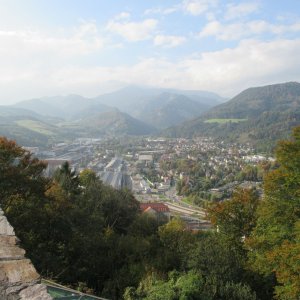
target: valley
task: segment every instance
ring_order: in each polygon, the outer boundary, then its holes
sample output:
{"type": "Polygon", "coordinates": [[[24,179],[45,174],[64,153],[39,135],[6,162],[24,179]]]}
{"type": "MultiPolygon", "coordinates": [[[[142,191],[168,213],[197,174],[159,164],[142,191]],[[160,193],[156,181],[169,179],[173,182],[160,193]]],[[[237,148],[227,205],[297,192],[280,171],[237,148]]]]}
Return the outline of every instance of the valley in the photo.
{"type": "Polygon", "coordinates": [[[194,0],[161,1],[39,0],[12,0],[0,2],[0,300],[61,300],[66,299],[141,300],[300,300],[300,1],[194,0]]]}
{"type": "MultiPolygon", "coordinates": [[[[261,224],[270,224],[266,231],[273,232],[273,225],[278,226],[270,211],[284,216],[284,225],[289,222],[294,229],[294,221],[288,210],[296,211],[298,180],[298,156],[300,83],[286,83],[249,89],[226,102],[209,93],[200,101],[199,92],[157,91],[132,88],[92,99],[74,95],[26,101],[16,105],[0,107],[0,134],[9,138],[0,137],[0,179],[1,207],[13,225],[25,249],[43,277],[70,287],[69,291],[80,288],[87,293],[114,299],[144,299],[140,288],[148,278],[148,268],[154,271],[159,281],[152,281],[146,293],[153,294],[152,287],[194,279],[199,285],[197,293],[206,293],[206,287],[217,289],[221,298],[230,299],[231,291],[223,291],[230,281],[234,293],[245,293],[239,299],[253,299],[258,295],[263,299],[269,299],[269,289],[278,288],[261,276],[255,268],[249,270],[243,267],[263,249],[255,238],[273,240],[259,231],[261,224]],[[293,138],[279,143],[275,153],[274,149],[279,139],[288,139],[294,127],[293,138]],[[125,98],[127,92],[133,101],[117,102],[125,98]],[[202,277],[215,280],[201,284],[202,277]],[[287,209],[281,209],[281,201],[285,199],[287,209]],[[259,284],[251,277],[253,273],[259,279],[259,284]],[[253,243],[255,251],[250,250],[248,243],[253,243]],[[269,213],[259,212],[260,206],[269,213]],[[16,139],[21,148],[10,139],[16,139]],[[240,279],[246,272],[248,278],[240,279]],[[224,286],[223,278],[229,279],[224,286]]],[[[178,287],[169,286],[164,292],[177,291],[178,287]]],[[[54,296],[53,286],[49,284],[48,292],[54,296]]],[[[187,284],[189,293],[194,285],[187,284]]],[[[292,228],[286,234],[294,234],[292,228]]]]}

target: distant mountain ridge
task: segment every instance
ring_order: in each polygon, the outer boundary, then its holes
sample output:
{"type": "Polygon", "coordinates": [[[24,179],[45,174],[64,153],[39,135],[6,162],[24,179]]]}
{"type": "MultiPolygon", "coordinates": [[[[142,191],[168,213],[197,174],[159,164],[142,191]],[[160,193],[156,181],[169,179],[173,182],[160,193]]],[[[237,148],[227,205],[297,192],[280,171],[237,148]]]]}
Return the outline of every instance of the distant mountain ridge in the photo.
{"type": "Polygon", "coordinates": [[[81,117],[81,114],[85,115],[94,112],[104,112],[112,109],[101,103],[96,103],[91,99],[83,97],[82,96],[73,94],[74,95],[47,97],[43,98],[33,99],[22,101],[13,106],[16,107],[31,110],[39,115],[57,117],[69,120],[70,119],[81,117]]]}
{"type": "Polygon", "coordinates": [[[87,98],[77,95],[48,97],[36,99],[26,100],[15,104],[14,107],[31,110],[41,115],[62,118],[69,121],[84,118],[91,115],[110,111],[115,108],[139,120],[159,129],[166,128],[200,115],[211,107],[225,100],[213,93],[201,91],[182,91],[171,89],[149,88],[134,86],[130,86],[119,90],[93,98],[87,98]]]}
{"type": "Polygon", "coordinates": [[[294,82],[277,84],[260,87],[250,88],[242,92],[227,102],[216,106],[205,113],[201,116],[176,127],[167,129],[164,133],[168,136],[195,136],[204,135],[227,139],[231,141],[244,142],[249,142],[263,149],[271,149],[276,140],[286,138],[289,133],[291,128],[300,124],[300,83],[294,82]]]}
{"type": "Polygon", "coordinates": [[[141,120],[160,129],[166,128],[183,122],[190,119],[198,116],[202,113],[208,110],[211,107],[207,104],[197,102],[184,95],[169,93],[171,92],[166,92],[158,95],[151,100],[145,103],[144,107],[134,114],[136,118],[141,120]]]}
{"type": "Polygon", "coordinates": [[[174,94],[184,95],[192,100],[202,103],[212,103],[208,106],[213,106],[220,103],[225,101],[225,99],[214,93],[206,91],[194,90],[182,90],[162,88],[155,88],[135,86],[128,86],[123,88],[112,93],[104,94],[95,98],[102,103],[117,107],[121,110],[126,111],[127,107],[137,103],[141,101],[148,101],[157,96],[163,93],[167,93],[174,94]]]}
{"type": "Polygon", "coordinates": [[[0,105],[0,118],[3,117],[20,116],[37,117],[38,115],[37,113],[29,109],[20,108],[12,106],[8,106],[0,105]]]}

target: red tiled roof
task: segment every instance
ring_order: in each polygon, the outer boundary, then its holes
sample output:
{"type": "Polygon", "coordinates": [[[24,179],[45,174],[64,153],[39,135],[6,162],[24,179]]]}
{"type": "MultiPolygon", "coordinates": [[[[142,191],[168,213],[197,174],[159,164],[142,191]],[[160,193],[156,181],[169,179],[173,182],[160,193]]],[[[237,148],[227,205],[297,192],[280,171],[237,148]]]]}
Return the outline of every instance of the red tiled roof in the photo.
{"type": "Polygon", "coordinates": [[[149,207],[158,212],[169,212],[169,207],[162,203],[140,203],[140,208],[143,212],[149,208],[149,207]]]}

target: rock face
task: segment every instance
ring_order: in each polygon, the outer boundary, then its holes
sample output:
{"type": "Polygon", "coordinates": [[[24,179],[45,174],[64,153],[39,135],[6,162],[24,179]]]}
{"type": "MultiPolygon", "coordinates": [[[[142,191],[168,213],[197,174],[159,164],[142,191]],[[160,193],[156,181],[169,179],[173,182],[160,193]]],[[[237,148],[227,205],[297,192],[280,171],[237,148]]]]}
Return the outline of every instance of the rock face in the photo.
{"type": "Polygon", "coordinates": [[[46,286],[40,283],[40,277],[29,259],[24,258],[25,251],[17,245],[17,239],[15,235],[13,227],[9,223],[4,215],[2,210],[0,208],[0,300],[51,300],[52,298],[47,292],[46,286]]]}

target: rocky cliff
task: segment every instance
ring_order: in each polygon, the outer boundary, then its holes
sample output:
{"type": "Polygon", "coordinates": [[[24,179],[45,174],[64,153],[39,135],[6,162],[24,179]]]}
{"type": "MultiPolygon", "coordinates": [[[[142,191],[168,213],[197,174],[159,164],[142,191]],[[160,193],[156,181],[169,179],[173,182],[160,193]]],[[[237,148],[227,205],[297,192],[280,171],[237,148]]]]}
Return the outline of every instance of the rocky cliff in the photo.
{"type": "Polygon", "coordinates": [[[17,245],[17,238],[15,235],[13,227],[9,223],[4,215],[2,210],[0,208],[0,300],[50,300],[53,298],[47,293],[46,286],[40,283],[40,277],[29,259],[25,259],[25,251],[17,245]]]}

